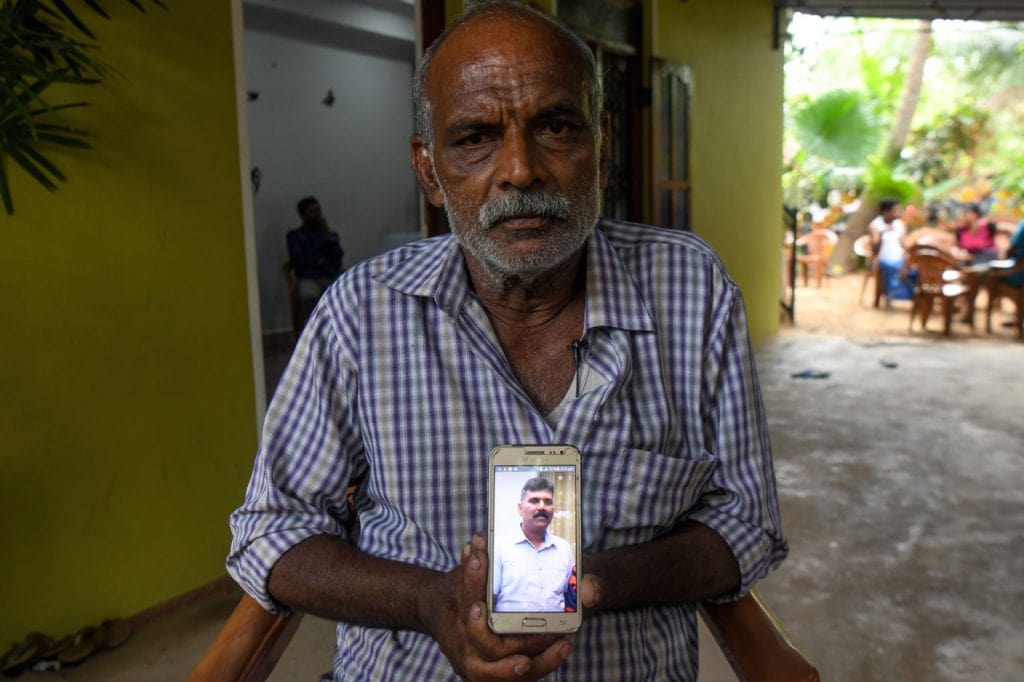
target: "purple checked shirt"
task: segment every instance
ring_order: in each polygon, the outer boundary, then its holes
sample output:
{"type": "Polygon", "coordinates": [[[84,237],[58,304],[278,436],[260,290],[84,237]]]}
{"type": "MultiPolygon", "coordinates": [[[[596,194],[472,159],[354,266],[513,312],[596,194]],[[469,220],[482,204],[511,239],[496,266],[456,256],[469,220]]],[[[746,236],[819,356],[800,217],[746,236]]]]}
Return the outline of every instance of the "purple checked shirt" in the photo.
{"type": "MultiPolygon", "coordinates": [[[[650,541],[690,518],[715,529],[732,549],[742,574],[739,596],[782,561],[788,550],[781,531],[768,435],[739,290],[709,247],[693,234],[602,220],[588,243],[584,329],[587,367],[598,375],[551,428],[520,387],[469,284],[459,246],[450,236],[416,242],[350,268],[325,294],[304,331],[267,414],[262,441],[244,503],[230,518],[234,539],[227,566],[234,578],[270,611],[281,611],[266,589],[270,569],[284,552],[312,534],[344,535],[347,485],[357,483],[358,547],[366,553],[446,572],[456,566],[464,542],[487,526],[487,459],[493,446],[506,443],[568,443],[582,451],[583,551],[590,552],[650,541]]],[[[695,607],[681,604],[585,616],[570,658],[549,679],[581,680],[695,680],[697,635],[695,607]]],[[[427,635],[340,623],[333,672],[338,680],[442,680],[457,679],[435,643],[427,635]]]]}

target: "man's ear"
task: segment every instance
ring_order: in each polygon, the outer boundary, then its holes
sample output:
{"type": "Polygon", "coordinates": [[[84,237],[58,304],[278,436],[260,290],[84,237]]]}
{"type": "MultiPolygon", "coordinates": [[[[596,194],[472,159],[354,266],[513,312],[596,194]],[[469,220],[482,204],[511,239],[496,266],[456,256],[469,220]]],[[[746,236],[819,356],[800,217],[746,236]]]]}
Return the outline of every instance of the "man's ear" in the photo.
{"type": "Polygon", "coordinates": [[[430,148],[420,135],[414,135],[411,140],[411,160],[414,172],[420,184],[429,203],[438,208],[443,206],[443,194],[435,172],[430,148]]]}
{"type": "Polygon", "coordinates": [[[599,180],[601,189],[605,189],[608,181],[611,149],[610,144],[610,116],[607,111],[602,111],[600,115],[600,138],[599,161],[599,180]]]}

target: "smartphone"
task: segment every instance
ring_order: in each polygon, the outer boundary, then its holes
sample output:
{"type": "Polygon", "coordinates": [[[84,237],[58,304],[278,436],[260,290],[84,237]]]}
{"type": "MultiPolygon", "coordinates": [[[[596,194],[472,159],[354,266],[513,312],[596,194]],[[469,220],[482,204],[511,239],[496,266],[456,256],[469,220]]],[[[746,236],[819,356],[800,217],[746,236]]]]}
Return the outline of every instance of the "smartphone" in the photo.
{"type": "Polygon", "coordinates": [[[563,633],[576,631],[582,621],[577,589],[582,547],[581,529],[580,452],[572,445],[501,445],[490,452],[488,496],[488,550],[489,556],[487,602],[490,628],[497,633],[563,633]]]}

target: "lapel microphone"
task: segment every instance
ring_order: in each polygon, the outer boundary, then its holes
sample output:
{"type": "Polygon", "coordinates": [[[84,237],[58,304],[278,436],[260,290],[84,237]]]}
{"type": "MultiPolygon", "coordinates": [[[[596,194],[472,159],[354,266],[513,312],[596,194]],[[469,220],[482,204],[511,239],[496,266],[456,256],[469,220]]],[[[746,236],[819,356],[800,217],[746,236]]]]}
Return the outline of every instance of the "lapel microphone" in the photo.
{"type": "Polygon", "coordinates": [[[589,346],[589,342],[584,338],[574,340],[569,344],[568,348],[572,353],[573,361],[575,369],[575,394],[578,399],[581,389],[581,370],[583,353],[589,346]]]}

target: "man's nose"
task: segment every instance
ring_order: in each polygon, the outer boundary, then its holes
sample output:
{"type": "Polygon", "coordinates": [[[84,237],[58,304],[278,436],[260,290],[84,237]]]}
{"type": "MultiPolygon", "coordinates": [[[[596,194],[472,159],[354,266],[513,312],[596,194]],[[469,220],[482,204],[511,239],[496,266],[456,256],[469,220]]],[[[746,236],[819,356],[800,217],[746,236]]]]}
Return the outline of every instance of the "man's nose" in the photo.
{"type": "Polygon", "coordinates": [[[496,184],[505,189],[514,188],[524,190],[528,189],[538,182],[540,164],[534,142],[524,130],[513,129],[507,131],[498,153],[496,176],[496,184]]]}

